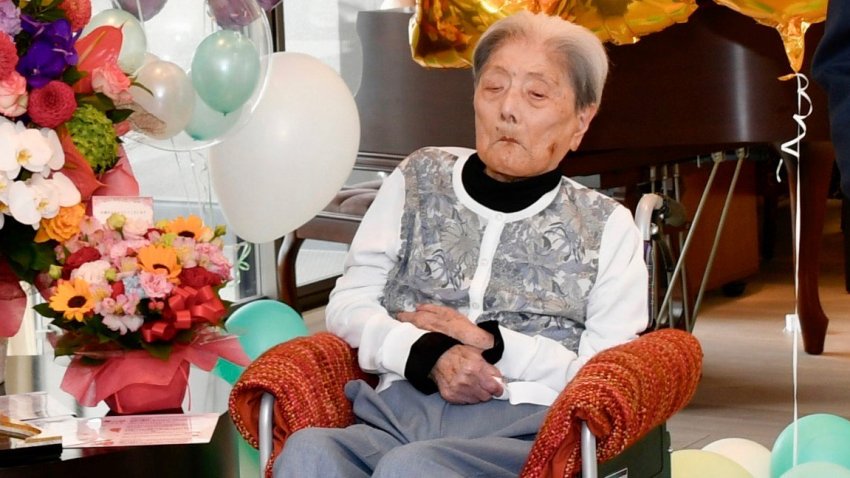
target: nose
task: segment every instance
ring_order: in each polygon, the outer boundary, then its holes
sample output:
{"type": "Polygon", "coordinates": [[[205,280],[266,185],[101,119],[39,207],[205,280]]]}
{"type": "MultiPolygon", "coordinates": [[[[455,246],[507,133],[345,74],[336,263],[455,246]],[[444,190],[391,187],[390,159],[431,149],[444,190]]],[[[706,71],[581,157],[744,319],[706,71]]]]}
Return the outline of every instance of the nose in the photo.
{"type": "Polygon", "coordinates": [[[500,106],[500,120],[510,123],[516,123],[518,119],[518,111],[520,98],[519,97],[519,92],[516,88],[512,87],[507,89],[501,99],[500,106]]]}

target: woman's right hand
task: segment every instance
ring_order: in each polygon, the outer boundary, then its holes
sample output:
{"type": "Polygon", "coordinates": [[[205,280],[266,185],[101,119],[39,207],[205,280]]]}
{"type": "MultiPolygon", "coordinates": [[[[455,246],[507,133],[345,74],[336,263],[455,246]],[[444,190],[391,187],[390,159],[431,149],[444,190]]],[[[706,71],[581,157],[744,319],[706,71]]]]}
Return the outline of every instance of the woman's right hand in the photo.
{"type": "Polygon", "coordinates": [[[497,368],[484,360],[479,349],[466,345],[456,345],[444,353],[438,360],[432,370],[431,376],[437,385],[441,395],[448,402],[458,404],[468,404],[484,402],[502,394],[504,386],[500,383],[501,373],[497,368]]]}

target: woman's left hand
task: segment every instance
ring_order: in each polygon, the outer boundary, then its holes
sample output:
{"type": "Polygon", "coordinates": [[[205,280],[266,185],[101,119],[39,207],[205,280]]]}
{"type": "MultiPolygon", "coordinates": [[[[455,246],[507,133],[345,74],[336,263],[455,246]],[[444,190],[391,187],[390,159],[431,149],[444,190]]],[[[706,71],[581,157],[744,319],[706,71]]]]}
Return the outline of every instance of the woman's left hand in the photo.
{"type": "Polygon", "coordinates": [[[399,321],[411,323],[421,329],[433,332],[439,332],[449,336],[465,344],[482,350],[486,350],[493,347],[494,341],[492,334],[478,327],[464,315],[449,307],[433,304],[421,304],[412,312],[401,312],[396,316],[399,321]]]}

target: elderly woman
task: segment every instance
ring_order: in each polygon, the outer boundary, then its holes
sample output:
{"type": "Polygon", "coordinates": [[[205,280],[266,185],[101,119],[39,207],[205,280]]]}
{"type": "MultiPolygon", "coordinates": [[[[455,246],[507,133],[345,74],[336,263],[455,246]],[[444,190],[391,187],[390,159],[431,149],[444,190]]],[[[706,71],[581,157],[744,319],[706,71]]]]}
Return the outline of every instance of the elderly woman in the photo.
{"type": "Polygon", "coordinates": [[[348,383],[345,394],[352,400],[357,423],[345,429],[305,429],[292,434],[274,465],[279,477],[382,477],[517,476],[549,407],[587,359],[603,349],[634,339],[647,325],[647,273],[642,257],[642,243],[629,211],[615,201],[561,176],[557,166],[570,151],[576,150],[597,111],[607,72],[607,57],[599,40],[590,31],[555,17],[524,12],[497,22],[481,38],[474,55],[476,151],[457,148],[425,148],[412,153],[386,180],[353,241],[344,272],[332,294],[326,312],[328,329],[356,348],[362,369],[381,375],[377,390],[360,381],[348,383]]]}

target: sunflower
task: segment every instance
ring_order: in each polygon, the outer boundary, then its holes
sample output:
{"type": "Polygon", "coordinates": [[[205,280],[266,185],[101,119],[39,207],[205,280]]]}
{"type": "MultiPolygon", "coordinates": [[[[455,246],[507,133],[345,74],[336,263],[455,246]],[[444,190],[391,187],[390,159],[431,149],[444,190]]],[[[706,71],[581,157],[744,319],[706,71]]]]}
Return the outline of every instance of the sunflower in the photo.
{"type": "Polygon", "coordinates": [[[148,245],[138,250],[138,259],[141,270],[153,273],[166,275],[170,282],[176,282],[181,270],[177,255],[173,248],[152,245],[148,245]]]}
{"type": "Polygon", "coordinates": [[[164,229],[166,233],[172,233],[178,236],[192,238],[198,241],[207,241],[211,239],[213,232],[210,228],[206,227],[200,218],[194,215],[191,215],[186,218],[181,216],[174,219],[165,224],[164,229]]]}
{"type": "Polygon", "coordinates": [[[84,322],[84,315],[93,309],[95,304],[87,282],[79,277],[69,281],[61,281],[58,286],[56,292],[50,299],[50,307],[53,311],[62,312],[65,319],[84,322]]]}

